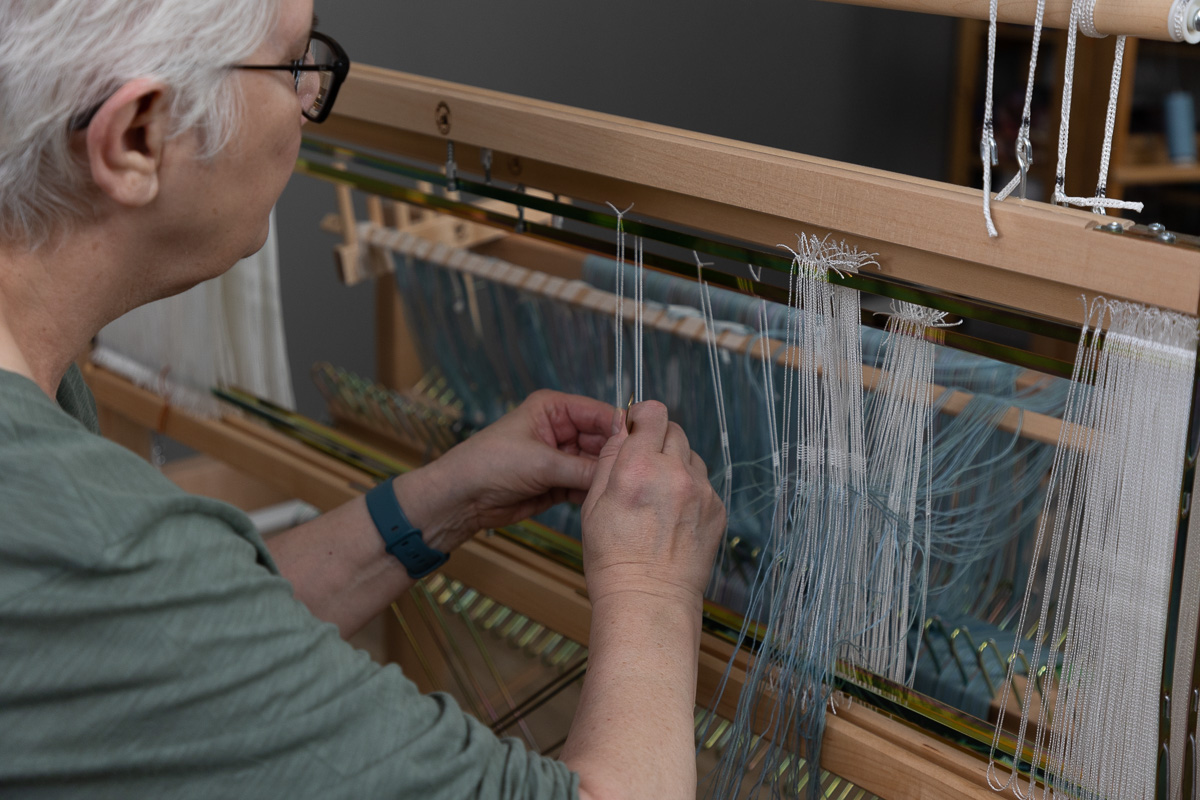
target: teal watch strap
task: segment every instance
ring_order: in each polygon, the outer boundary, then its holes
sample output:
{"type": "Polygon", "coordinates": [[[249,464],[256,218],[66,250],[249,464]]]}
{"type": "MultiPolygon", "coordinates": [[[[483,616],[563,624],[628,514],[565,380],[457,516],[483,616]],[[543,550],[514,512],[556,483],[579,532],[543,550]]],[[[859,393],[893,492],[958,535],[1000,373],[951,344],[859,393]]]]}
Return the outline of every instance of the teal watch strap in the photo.
{"type": "Polygon", "coordinates": [[[424,542],[421,531],[411,524],[399,504],[391,480],[385,480],[366,494],[367,507],[374,524],[384,540],[386,550],[403,564],[411,578],[416,579],[426,576],[442,566],[448,559],[448,555],[429,546],[424,542]]]}

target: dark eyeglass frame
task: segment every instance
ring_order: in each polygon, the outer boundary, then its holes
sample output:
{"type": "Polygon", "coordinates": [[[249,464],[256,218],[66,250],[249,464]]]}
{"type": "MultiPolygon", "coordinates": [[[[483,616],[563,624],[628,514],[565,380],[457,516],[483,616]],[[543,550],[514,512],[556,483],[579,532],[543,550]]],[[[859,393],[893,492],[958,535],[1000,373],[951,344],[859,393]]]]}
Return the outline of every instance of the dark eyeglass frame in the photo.
{"type": "Polygon", "coordinates": [[[307,64],[301,61],[295,61],[288,65],[234,65],[233,69],[252,70],[287,71],[292,72],[298,91],[302,72],[330,72],[334,78],[326,93],[324,103],[316,114],[311,114],[306,110],[302,111],[305,117],[316,124],[322,122],[330,115],[340,87],[347,77],[351,63],[347,53],[333,38],[318,31],[312,31],[310,39],[316,40],[327,46],[333,55],[334,59],[332,64],[307,64]]]}
{"type": "MultiPolygon", "coordinates": [[[[309,114],[306,110],[302,112],[306,118],[315,123],[323,122],[329,115],[332,109],[340,87],[347,77],[351,63],[346,51],[331,37],[315,30],[310,33],[310,38],[321,42],[329,48],[334,57],[334,63],[325,65],[309,64],[298,61],[288,65],[232,65],[231,69],[255,70],[288,71],[292,73],[298,90],[302,72],[329,72],[334,76],[321,109],[316,115],[309,114]]],[[[71,131],[80,131],[87,128],[103,103],[100,103],[72,120],[70,127],[71,131]]]]}

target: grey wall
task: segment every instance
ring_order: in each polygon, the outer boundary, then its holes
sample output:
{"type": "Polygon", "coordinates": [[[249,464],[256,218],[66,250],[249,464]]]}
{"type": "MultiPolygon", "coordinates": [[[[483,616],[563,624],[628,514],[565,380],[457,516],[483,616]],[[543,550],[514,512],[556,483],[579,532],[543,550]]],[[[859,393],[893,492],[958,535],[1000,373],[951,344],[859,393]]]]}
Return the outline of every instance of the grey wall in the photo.
{"type": "MultiPolygon", "coordinates": [[[[338,39],[355,61],[930,178],[942,177],[953,61],[953,22],[948,19],[798,0],[658,2],[619,0],[593,3],[514,0],[504,3],[457,0],[315,0],[321,29],[338,39]]],[[[301,411],[319,415],[321,406],[306,374],[310,363],[326,359],[368,375],[373,369],[370,287],[342,288],[333,275],[330,237],[315,230],[322,215],[334,207],[331,187],[297,175],[280,201],[279,215],[285,313],[301,411]]]]}

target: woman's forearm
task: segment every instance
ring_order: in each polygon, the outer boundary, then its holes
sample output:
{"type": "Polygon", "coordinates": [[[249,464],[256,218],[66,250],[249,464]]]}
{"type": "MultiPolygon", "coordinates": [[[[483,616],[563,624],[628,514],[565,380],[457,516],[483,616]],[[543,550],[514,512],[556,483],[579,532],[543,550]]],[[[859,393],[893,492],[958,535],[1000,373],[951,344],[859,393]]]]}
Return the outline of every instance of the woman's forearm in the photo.
{"type": "Polygon", "coordinates": [[[700,632],[700,600],[627,591],[600,599],[593,605],[589,664],[580,701],[561,759],[580,776],[580,796],[594,800],[610,800],[695,798],[696,768],[693,732],[696,677],[700,632]]]}
{"type": "MultiPolygon", "coordinates": [[[[271,538],[267,544],[283,576],[291,582],[296,596],[317,617],[337,625],[343,637],[352,635],[413,585],[401,562],[386,552],[383,539],[372,521],[363,498],[357,498],[313,520],[271,538]]],[[[426,467],[398,477],[393,482],[399,503],[412,523],[421,530],[427,545],[446,552],[461,542],[463,535],[452,512],[439,510],[436,504],[438,493],[430,484],[426,467]]]]}

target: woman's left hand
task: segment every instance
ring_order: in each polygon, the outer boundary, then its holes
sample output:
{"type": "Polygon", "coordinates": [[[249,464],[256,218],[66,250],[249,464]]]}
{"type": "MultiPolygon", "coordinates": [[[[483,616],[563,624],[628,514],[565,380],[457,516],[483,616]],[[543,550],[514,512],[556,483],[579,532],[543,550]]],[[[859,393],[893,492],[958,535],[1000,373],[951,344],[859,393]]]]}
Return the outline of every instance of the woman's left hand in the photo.
{"type": "Polygon", "coordinates": [[[590,398],[540,389],[504,417],[458,445],[427,466],[396,479],[396,492],[410,519],[423,518],[426,541],[447,552],[479,530],[510,524],[541,512],[562,501],[583,502],[591,485],[598,454],[621,420],[612,405],[590,398]]]}

